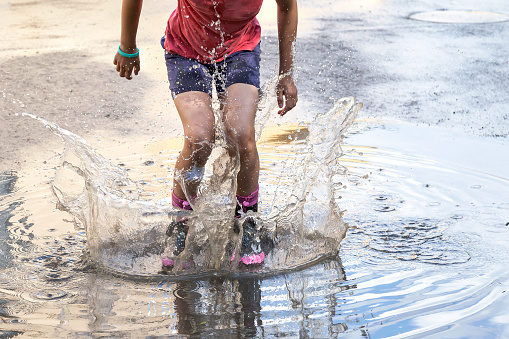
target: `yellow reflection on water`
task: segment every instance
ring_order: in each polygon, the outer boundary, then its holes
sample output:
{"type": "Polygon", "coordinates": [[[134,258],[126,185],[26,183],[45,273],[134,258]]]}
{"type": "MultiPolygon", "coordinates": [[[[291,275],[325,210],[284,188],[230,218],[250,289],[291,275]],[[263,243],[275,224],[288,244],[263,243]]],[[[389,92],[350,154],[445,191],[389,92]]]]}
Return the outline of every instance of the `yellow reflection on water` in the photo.
{"type": "Polygon", "coordinates": [[[261,145],[286,144],[296,141],[305,140],[309,134],[307,126],[300,125],[295,123],[290,123],[282,125],[272,125],[264,127],[258,144],[261,145]]]}

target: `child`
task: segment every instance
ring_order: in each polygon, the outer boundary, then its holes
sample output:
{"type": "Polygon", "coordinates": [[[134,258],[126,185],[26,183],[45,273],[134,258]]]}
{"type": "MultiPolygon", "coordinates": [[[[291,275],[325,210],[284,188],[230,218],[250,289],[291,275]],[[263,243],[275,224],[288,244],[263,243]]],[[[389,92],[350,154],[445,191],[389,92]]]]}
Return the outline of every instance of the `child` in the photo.
{"type": "MultiPolygon", "coordinates": [[[[173,206],[183,209],[191,209],[203,168],[210,154],[215,138],[212,104],[212,88],[214,84],[222,103],[226,136],[231,151],[240,155],[240,168],[237,178],[237,204],[236,217],[240,216],[240,210],[257,212],[258,194],[259,160],[255,139],[255,116],[257,109],[260,82],[259,78],[260,46],[261,29],[256,17],[264,0],[178,0],[178,7],[170,16],[162,43],[166,52],[165,56],[170,87],[174,102],[183,125],[185,136],[184,146],[174,169],[190,175],[184,177],[185,190],[192,201],[187,200],[183,189],[178,182],[174,182],[172,197],[173,206]]],[[[277,101],[280,109],[277,114],[283,116],[297,104],[297,90],[293,77],[293,47],[296,36],[298,16],[296,0],[276,0],[279,44],[279,78],[276,88],[277,101]]],[[[121,22],[121,41],[114,60],[119,75],[129,80],[140,71],[139,51],[136,45],[136,35],[143,0],[123,0],[121,22]]],[[[264,258],[255,230],[254,219],[249,219],[244,225],[243,242],[239,260],[246,265],[262,263],[264,258]]],[[[184,248],[187,229],[184,220],[170,225],[170,232],[177,228],[177,247],[173,254],[178,255],[184,248]]],[[[174,260],[166,259],[162,263],[172,268],[174,260]]]]}

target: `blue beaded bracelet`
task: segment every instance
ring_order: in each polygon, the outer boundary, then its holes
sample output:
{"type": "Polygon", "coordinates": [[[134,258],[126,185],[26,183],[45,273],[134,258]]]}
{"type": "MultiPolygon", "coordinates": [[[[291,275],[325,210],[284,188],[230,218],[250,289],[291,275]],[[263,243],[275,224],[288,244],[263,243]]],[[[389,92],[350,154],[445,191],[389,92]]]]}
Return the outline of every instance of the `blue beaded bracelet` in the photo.
{"type": "Polygon", "coordinates": [[[137,48],[136,47],[137,51],[138,52],[131,54],[126,53],[121,50],[120,46],[119,44],[118,50],[119,54],[123,56],[123,57],[132,58],[137,57],[139,54],[139,49],[137,48]]]}

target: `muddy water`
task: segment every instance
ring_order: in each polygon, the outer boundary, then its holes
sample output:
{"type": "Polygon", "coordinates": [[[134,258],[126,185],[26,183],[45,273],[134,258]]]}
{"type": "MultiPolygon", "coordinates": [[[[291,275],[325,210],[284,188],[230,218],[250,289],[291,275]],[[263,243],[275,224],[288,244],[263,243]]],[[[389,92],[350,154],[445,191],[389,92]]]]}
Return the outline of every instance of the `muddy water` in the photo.
{"type": "MultiPolygon", "coordinates": [[[[152,274],[133,274],[124,270],[107,270],[91,257],[85,228],[68,213],[54,208],[57,201],[49,189],[50,172],[47,182],[33,182],[14,173],[4,173],[1,178],[0,279],[2,334],[8,337],[23,333],[43,337],[112,337],[183,336],[188,335],[230,337],[248,336],[271,337],[284,333],[290,337],[405,337],[416,336],[455,337],[502,336],[509,334],[507,314],[507,246],[509,202],[505,193],[509,188],[508,179],[418,154],[412,154],[393,148],[378,148],[361,138],[376,132],[379,127],[359,127],[360,122],[345,139],[344,154],[337,164],[339,170],[330,177],[336,203],[343,212],[342,219],[349,227],[340,247],[339,255],[302,265],[295,269],[282,272],[277,268],[255,271],[200,275],[196,272],[189,275],[171,277],[152,274]],[[364,141],[353,145],[350,141],[364,141]]],[[[269,128],[259,142],[262,165],[262,220],[267,220],[285,210],[284,199],[279,199],[276,191],[295,184],[290,179],[308,154],[309,125],[288,125],[269,128]]],[[[165,191],[171,179],[169,175],[179,146],[159,152],[111,160],[114,165],[126,170],[135,187],[142,187],[139,200],[165,202],[165,191]]],[[[272,257],[272,263],[284,259],[272,257]]],[[[179,143],[169,139],[167,145],[179,143]]]]}

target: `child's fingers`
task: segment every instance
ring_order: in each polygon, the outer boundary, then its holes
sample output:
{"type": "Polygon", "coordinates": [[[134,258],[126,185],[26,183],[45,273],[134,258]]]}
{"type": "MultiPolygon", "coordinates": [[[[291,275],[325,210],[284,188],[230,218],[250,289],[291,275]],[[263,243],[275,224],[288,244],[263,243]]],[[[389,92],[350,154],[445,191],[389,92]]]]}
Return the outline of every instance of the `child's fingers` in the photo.
{"type": "Polygon", "coordinates": [[[118,58],[118,52],[117,55],[115,57],[113,62],[116,67],[115,67],[117,72],[120,72],[121,64],[120,60],[118,58]]]}
{"type": "Polygon", "coordinates": [[[284,97],[282,91],[280,91],[279,93],[278,91],[277,98],[278,106],[279,108],[283,108],[284,104],[284,97]]]}
{"type": "Polygon", "coordinates": [[[130,65],[128,66],[126,66],[125,77],[127,80],[131,80],[132,78],[131,74],[132,74],[133,67],[130,65]]]}
{"type": "Polygon", "coordinates": [[[121,56],[117,53],[114,58],[113,63],[116,67],[116,71],[118,72],[120,77],[124,77],[128,80],[132,80],[132,74],[138,75],[140,68],[140,63],[138,57],[134,58],[125,58],[121,56]]]}
{"type": "Polygon", "coordinates": [[[280,81],[277,87],[277,99],[279,108],[282,108],[278,112],[279,115],[282,116],[295,107],[297,103],[297,89],[292,79],[290,78],[284,78],[280,80],[280,81]]]}
{"type": "Polygon", "coordinates": [[[284,115],[285,114],[296,106],[297,100],[293,95],[286,95],[285,98],[285,106],[283,110],[280,110],[279,114],[282,115],[284,115]]]}
{"type": "Polygon", "coordinates": [[[120,67],[119,74],[120,77],[125,77],[125,65],[121,65],[120,67]]]}
{"type": "Polygon", "coordinates": [[[284,97],[282,88],[278,85],[276,89],[276,93],[278,106],[279,108],[283,108],[284,102],[284,97]]]}
{"type": "Polygon", "coordinates": [[[285,95],[283,90],[281,90],[280,92],[279,90],[277,97],[278,95],[278,108],[279,106],[280,110],[278,110],[278,114],[282,116],[283,115],[286,113],[286,105],[285,95]]]}

